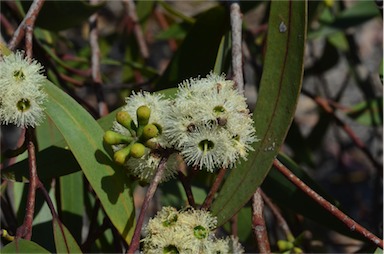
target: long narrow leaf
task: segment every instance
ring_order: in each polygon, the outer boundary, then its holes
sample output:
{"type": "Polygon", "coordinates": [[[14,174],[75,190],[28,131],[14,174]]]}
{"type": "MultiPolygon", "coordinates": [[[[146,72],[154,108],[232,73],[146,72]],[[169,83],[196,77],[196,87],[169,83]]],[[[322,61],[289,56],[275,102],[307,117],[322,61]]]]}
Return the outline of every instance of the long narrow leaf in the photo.
{"type": "Polygon", "coordinates": [[[306,1],[272,1],[270,12],[267,47],[259,95],[254,113],[255,127],[260,141],[254,145],[255,151],[249,154],[248,161],[242,163],[236,168],[231,171],[211,209],[214,215],[218,216],[218,225],[222,224],[229,219],[245,204],[260,185],[267,174],[278,151],[285,137],[293,118],[302,81],[304,47],[306,32],[306,1]]]}

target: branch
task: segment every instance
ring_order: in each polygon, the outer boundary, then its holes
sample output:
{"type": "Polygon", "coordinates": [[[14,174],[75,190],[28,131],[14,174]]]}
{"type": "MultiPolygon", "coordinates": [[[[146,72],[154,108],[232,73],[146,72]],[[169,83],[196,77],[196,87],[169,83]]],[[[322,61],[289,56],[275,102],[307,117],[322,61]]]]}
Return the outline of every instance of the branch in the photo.
{"type": "Polygon", "coordinates": [[[294,237],[290,229],[288,224],[284,218],[281,214],[279,210],[276,206],[264,192],[260,189],[260,194],[264,201],[270,209],[272,213],[275,217],[277,221],[279,226],[281,227],[285,234],[288,241],[293,241],[294,239],[294,237]]]}
{"type": "Polygon", "coordinates": [[[244,92],[244,82],[243,78],[242,57],[242,15],[240,11],[240,7],[238,3],[235,2],[230,4],[230,19],[232,35],[232,61],[233,79],[238,90],[242,95],[244,92]]]}
{"type": "Polygon", "coordinates": [[[139,49],[141,54],[144,59],[148,59],[149,55],[149,51],[145,41],[144,37],[136,12],[135,4],[134,4],[133,0],[124,0],[125,5],[126,4],[128,11],[128,15],[129,17],[133,23],[134,34],[138,43],[139,49]]]}
{"type": "Polygon", "coordinates": [[[356,146],[365,154],[374,166],[381,177],[383,176],[383,170],[382,172],[383,165],[382,165],[378,162],[377,162],[369,150],[362,140],[355,134],[351,127],[343,122],[335,113],[335,112],[334,108],[330,105],[326,99],[310,94],[309,92],[303,91],[303,94],[309,97],[314,100],[317,104],[319,106],[326,112],[335,120],[336,124],[340,126],[344,131],[351,139],[356,146]]]}
{"type": "Polygon", "coordinates": [[[190,178],[185,176],[183,172],[179,171],[178,173],[178,177],[182,184],[184,189],[185,190],[189,205],[195,208],[196,206],[196,205],[192,191],[190,182],[190,178]]]}
{"type": "Polygon", "coordinates": [[[263,200],[260,193],[262,191],[259,187],[254,194],[252,198],[252,212],[253,210],[252,219],[252,226],[254,234],[256,238],[260,254],[261,253],[271,253],[269,241],[264,218],[263,214],[264,204],[263,200]]]}
{"type": "Polygon", "coordinates": [[[355,231],[371,242],[378,246],[379,248],[383,249],[383,241],[349,217],[341,211],[318,194],[302,181],[297,177],[277,159],[275,159],[273,165],[289,180],[306,194],[320,205],[335,217],[338,219],[348,227],[350,231],[354,232],[355,231]]]}
{"type": "Polygon", "coordinates": [[[222,183],[224,179],[224,177],[227,171],[227,168],[224,167],[220,169],[218,175],[217,175],[215,180],[201,208],[202,209],[208,209],[211,205],[214,197],[222,183]]]}
{"type": "Polygon", "coordinates": [[[131,242],[129,248],[126,253],[134,253],[138,248],[140,240],[140,235],[145,216],[146,211],[148,208],[149,204],[153,197],[156,191],[157,187],[160,182],[160,181],[163,176],[165,169],[165,165],[167,161],[168,157],[169,156],[166,156],[161,159],[155,175],[149,186],[144,199],[137,222],[131,242]]]}
{"type": "MultiPolygon", "coordinates": [[[[97,28],[98,20],[98,14],[94,13],[89,19],[90,32],[89,39],[91,47],[92,54],[91,58],[92,70],[92,78],[94,87],[96,91],[96,97],[98,102],[98,106],[99,116],[104,116],[108,114],[108,108],[104,99],[103,89],[101,89],[102,81],[101,77],[100,58],[100,50],[98,42],[98,26],[97,28]]],[[[91,0],[91,3],[98,3],[98,0],[91,0]]]]}
{"type": "Polygon", "coordinates": [[[26,206],[26,212],[23,223],[17,230],[16,234],[16,238],[25,238],[26,240],[30,240],[32,235],[32,226],[34,214],[35,204],[36,188],[37,190],[39,180],[37,174],[36,161],[35,150],[35,146],[33,142],[33,129],[30,128],[26,130],[26,137],[28,145],[27,146],[28,153],[29,173],[29,187],[26,206]]]}
{"type": "Polygon", "coordinates": [[[21,23],[15,32],[11,40],[8,45],[8,48],[11,50],[15,49],[16,47],[20,42],[24,36],[25,34],[26,44],[26,55],[31,58],[32,56],[32,47],[33,29],[36,19],[43,5],[45,0],[34,0],[29,9],[26,15],[21,23]]]}

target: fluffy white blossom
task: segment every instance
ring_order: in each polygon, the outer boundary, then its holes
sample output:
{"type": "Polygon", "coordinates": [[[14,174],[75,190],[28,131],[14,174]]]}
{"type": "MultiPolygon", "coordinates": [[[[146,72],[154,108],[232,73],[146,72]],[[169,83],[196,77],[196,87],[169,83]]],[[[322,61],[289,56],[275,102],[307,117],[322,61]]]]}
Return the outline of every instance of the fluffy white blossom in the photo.
{"type": "Polygon", "coordinates": [[[240,94],[234,87],[234,82],[230,80],[226,80],[224,75],[219,76],[211,73],[205,78],[187,80],[180,84],[175,100],[171,103],[172,108],[165,124],[164,133],[170,144],[180,151],[189,165],[194,166],[210,171],[222,167],[230,167],[234,165],[239,158],[246,159],[249,150],[252,150],[252,143],[256,141],[255,131],[252,118],[247,106],[245,97],[240,94]]]}
{"type": "Polygon", "coordinates": [[[15,53],[11,53],[10,55],[4,56],[0,59],[0,118],[2,124],[14,124],[20,127],[34,127],[40,124],[44,118],[44,107],[43,105],[46,100],[47,96],[41,89],[42,84],[46,79],[42,73],[43,67],[35,60],[29,59],[24,57],[23,52],[18,51],[15,53]]]}
{"type": "Polygon", "coordinates": [[[143,249],[144,253],[174,253],[203,254],[210,253],[214,254],[219,253],[242,253],[244,252],[240,244],[236,241],[235,248],[232,247],[231,238],[217,239],[214,233],[214,229],[217,225],[217,221],[215,217],[211,215],[208,211],[189,208],[185,210],[178,211],[172,207],[163,207],[154,218],[150,219],[144,230],[146,237],[142,240],[144,244],[143,249]]]}

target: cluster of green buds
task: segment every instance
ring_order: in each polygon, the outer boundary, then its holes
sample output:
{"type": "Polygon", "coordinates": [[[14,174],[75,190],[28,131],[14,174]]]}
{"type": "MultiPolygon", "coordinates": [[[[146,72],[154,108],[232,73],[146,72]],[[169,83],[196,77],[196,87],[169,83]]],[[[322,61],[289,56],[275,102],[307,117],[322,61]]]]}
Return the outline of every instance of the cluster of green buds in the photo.
{"type": "Polygon", "coordinates": [[[144,156],[145,152],[145,146],[152,149],[156,148],[156,143],[152,142],[151,139],[159,135],[159,127],[154,124],[149,122],[151,111],[149,107],[144,105],[137,108],[136,112],[138,124],[136,125],[129,113],[125,111],[121,111],[116,114],[116,121],[125,128],[129,131],[130,135],[124,135],[120,133],[110,130],[106,131],[104,137],[104,141],[108,144],[112,145],[127,144],[123,149],[119,150],[114,153],[114,159],[118,164],[123,165],[127,159],[131,157],[139,159],[144,156]]]}

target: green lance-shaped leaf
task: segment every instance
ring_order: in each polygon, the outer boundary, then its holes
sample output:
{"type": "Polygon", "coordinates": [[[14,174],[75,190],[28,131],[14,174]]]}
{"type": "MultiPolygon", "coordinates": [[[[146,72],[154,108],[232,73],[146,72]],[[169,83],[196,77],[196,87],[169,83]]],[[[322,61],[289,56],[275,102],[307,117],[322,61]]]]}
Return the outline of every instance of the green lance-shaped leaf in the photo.
{"type": "Polygon", "coordinates": [[[99,198],[109,218],[125,240],[129,243],[133,234],[134,224],[134,206],[130,182],[122,169],[115,164],[108,155],[113,153],[103,146],[103,139],[104,131],[96,121],[75,101],[69,96],[51,83],[47,81],[43,85],[44,90],[48,95],[48,100],[46,104],[46,112],[63,136],[74,156],[78,162],[84,174],[99,198]]]}
{"type": "Polygon", "coordinates": [[[212,205],[211,210],[218,219],[218,225],[221,225],[230,218],[245,204],[260,185],[267,174],[283,142],[293,118],[302,81],[304,48],[306,32],[306,1],[272,1],[269,20],[267,48],[258,100],[254,112],[254,118],[257,135],[260,141],[254,144],[255,151],[249,154],[247,161],[240,164],[231,171],[216,199],[212,205]]]}
{"type": "Polygon", "coordinates": [[[51,253],[36,243],[35,242],[22,239],[18,239],[8,244],[4,247],[1,249],[1,253],[51,253]]]}
{"type": "Polygon", "coordinates": [[[56,249],[57,254],[58,253],[82,253],[82,252],[80,248],[77,243],[64,224],[63,224],[56,219],[53,219],[53,231],[56,249]]]}

